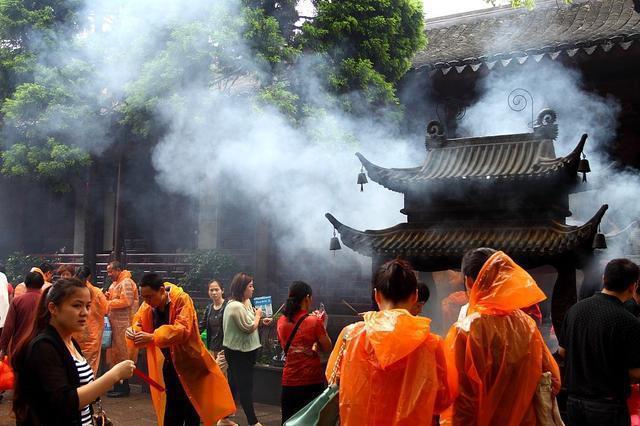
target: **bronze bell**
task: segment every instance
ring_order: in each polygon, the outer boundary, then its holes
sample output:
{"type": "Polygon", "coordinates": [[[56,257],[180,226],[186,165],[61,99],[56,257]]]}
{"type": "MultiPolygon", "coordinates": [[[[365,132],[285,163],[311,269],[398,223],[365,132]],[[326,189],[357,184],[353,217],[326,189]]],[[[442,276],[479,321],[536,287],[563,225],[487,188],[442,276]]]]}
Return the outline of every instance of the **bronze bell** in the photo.
{"type": "Polygon", "coordinates": [[[606,239],[604,234],[600,232],[598,232],[595,237],[593,243],[593,248],[596,249],[605,249],[607,248],[606,239]]]}
{"type": "Polygon", "coordinates": [[[334,227],[333,236],[330,241],[330,245],[329,249],[334,252],[334,256],[336,250],[340,250],[341,248],[341,246],[338,238],[336,235],[336,231],[334,227]]]}
{"type": "Polygon", "coordinates": [[[577,171],[583,174],[583,178],[582,181],[585,182],[587,181],[586,176],[587,173],[591,172],[589,162],[583,154],[583,158],[580,160],[577,171]]]}
{"type": "Polygon", "coordinates": [[[361,192],[363,192],[363,185],[367,183],[368,183],[368,181],[365,173],[364,172],[363,168],[361,168],[361,172],[358,175],[357,184],[360,185],[361,189],[361,192]]]}

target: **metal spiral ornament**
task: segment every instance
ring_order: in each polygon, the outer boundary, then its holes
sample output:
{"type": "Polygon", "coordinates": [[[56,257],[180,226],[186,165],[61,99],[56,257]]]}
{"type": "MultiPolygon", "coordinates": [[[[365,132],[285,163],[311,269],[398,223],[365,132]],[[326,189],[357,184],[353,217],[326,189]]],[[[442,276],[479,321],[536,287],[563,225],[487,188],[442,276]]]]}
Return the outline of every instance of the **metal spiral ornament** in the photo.
{"type": "Polygon", "coordinates": [[[521,88],[517,88],[510,92],[508,99],[508,104],[511,110],[519,112],[526,109],[530,101],[531,107],[531,122],[529,123],[529,127],[534,128],[534,99],[532,94],[528,90],[521,88]]]}

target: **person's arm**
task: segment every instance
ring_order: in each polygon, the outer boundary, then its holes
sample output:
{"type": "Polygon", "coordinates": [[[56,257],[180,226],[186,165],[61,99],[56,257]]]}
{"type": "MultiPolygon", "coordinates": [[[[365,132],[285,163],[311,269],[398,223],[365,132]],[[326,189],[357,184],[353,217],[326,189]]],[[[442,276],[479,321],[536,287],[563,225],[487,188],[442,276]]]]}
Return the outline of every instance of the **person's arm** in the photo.
{"type": "Polygon", "coordinates": [[[12,339],[14,333],[15,327],[15,319],[16,315],[15,310],[15,304],[12,302],[10,305],[0,339],[0,353],[3,357],[7,353],[8,347],[12,339]]]}
{"type": "Polygon", "coordinates": [[[327,353],[331,351],[332,347],[332,343],[328,335],[323,322],[320,318],[316,318],[316,332],[318,347],[322,352],[327,353]]]}
{"type": "Polygon", "coordinates": [[[236,324],[239,329],[248,334],[250,334],[257,330],[259,326],[261,317],[261,309],[256,310],[256,313],[253,322],[245,311],[244,307],[240,304],[234,303],[230,303],[226,309],[229,310],[229,318],[236,324]]]}
{"type": "Polygon", "coordinates": [[[434,414],[438,414],[442,412],[452,404],[453,398],[451,390],[449,386],[447,365],[444,350],[444,346],[442,340],[438,337],[438,341],[435,352],[436,367],[437,387],[436,399],[434,406],[434,414]]]}
{"type": "MultiPolygon", "coordinates": [[[[337,343],[330,354],[325,373],[327,381],[331,382],[332,377],[334,369],[335,368],[341,369],[341,365],[336,365],[341,350],[344,343],[344,337],[346,333],[350,326],[346,326],[340,333],[337,339],[337,343]]],[[[340,370],[337,370],[337,377],[339,381],[340,370]]]]}
{"type": "Polygon", "coordinates": [[[134,296],[135,284],[129,279],[127,279],[122,282],[121,286],[121,290],[117,298],[109,300],[109,309],[120,309],[127,308],[133,306],[135,298],[134,296]]]}
{"type": "Polygon", "coordinates": [[[560,346],[559,345],[557,352],[557,353],[559,357],[564,359],[566,355],[566,351],[564,347],[560,346]]]}
{"type": "Polygon", "coordinates": [[[213,305],[209,304],[205,309],[203,316],[199,322],[199,330],[201,333],[205,330],[207,329],[208,318],[210,314],[211,306],[213,305]]]}
{"type": "Polygon", "coordinates": [[[93,297],[92,304],[92,309],[96,310],[100,316],[106,315],[108,311],[109,303],[106,297],[102,291],[98,288],[92,285],[91,286],[92,293],[93,297]]]}
{"type": "Polygon", "coordinates": [[[131,326],[126,329],[125,334],[125,340],[129,351],[133,351],[136,349],[146,346],[146,343],[141,343],[139,344],[134,341],[136,334],[142,330],[142,315],[149,310],[149,306],[143,303],[134,315],[131,326]]]}
{"type": "Polygon", "coordinates": [[[194,332],[193,327],[196,321],[196,313],[191,298],[187,296],[179,299],[175,303],[176,315],[174,323],[161,326],[154,330],[152,340],[154,344],[160,348],[165,348],[170,346],[183,344],[187,342],[192,332],[194,332]]]}
{"type": "Polygon", "coordinates": [[[456,369],[458,373],[457,395],[453,405],[453,423],[462,425],[469,424],[473,424],[477,416],[477,410],[479,402],[479,391],[478,384],[466,374],[468,370],[467,365],[473,366],[473,359],[467,360],[468,356],[473,358],[471,350],[467,351],[467,346],[474,343],[469,342],[469,338],[465,332],[461,330],[458,333],[455,344],[455,351],[456,369]]]}
{"type": "Polygon", "coordinates": [[[125,360],[116,365],[104,374],[95,380],[78,388],[77,387],[78,409],[81,409],[91,403],[111,389],[115,384],[132,376],[135,365],[133,361],[125,360]]]}

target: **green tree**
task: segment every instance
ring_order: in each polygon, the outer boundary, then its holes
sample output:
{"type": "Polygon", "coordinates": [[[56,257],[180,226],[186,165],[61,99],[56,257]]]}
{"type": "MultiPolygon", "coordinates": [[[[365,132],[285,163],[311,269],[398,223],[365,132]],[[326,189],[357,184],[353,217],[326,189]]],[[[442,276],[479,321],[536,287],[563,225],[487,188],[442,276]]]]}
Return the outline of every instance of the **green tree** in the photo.
{"type": "Polygon", "coordinates": [[[394,86],[410,67],[413,55],[426,44],[421,0],[345,0],[338,2],[327,0],[316,0],[317,16],[304,24],[302,40],[307,47],[327,54],[332,70],[329,74],[328,86],[341,95],[357,90],[364,92],[364,99],[372,106],[397,105],[394,86]]]}
{"type": "MultiPolygon", "coordinates": [[[[41,55],[45,52],[54,52],[62,47],[60,43],[69,41],[71,36],[79,31],[78,10],[81,2],[74,0],[41,0],[33,1],[11,0],[0,0],[0,61],[2,68],[0,75],[0,144],[0,171],[4,174],[42,179],[52,184],[56,190],[67,190],[71,188],[69,178],[89,164],[89,155],[75,143],[88,137],[97,137],[93,131],[90,135],[79,133],[78,120],[89,122],[98,116],[96,103],[98,94],[91,101],[86,95],[92,69],[81,61],[59,62],[57,55],[41,55]]],[[[64,48],[74,49],[71,43],[64,48]]]]}

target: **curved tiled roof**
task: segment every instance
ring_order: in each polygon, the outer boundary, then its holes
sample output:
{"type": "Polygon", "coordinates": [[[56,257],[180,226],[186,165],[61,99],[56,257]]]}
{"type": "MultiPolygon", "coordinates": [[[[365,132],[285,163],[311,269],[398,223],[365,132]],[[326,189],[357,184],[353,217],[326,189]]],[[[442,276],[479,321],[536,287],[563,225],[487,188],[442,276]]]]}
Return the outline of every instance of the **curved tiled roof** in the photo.
{"type": "Polygon", "coordinates": [[[540,260],[566,255],[581,250],[590,250],[599,224],[608,206],[604,204],[593,218],[580,227],[564,225],[553,221],[549,221],[535,225],[498,225],[491,227],[486,224],[475,226],[442,223],[438,225],[430,225],[411,223],[404,223],[388,229],[359,231],[342,224],[330,214],[326,214],[327,218],[337,230],[344,244],[355,251],[367,256],[418,258],[428,259],[432,263],[437,263],[439,258],[445,259],[460,258],[468,250],[479,247],[490,247],[504,251],[516,259],[525,260],[530,264],[540,260]]]}
{"type": "Polygon", "coordinates": [[[365,168],[370,179],[387,188],[397,192],[406,193],[410,190],[416,191],[427,190],[433,183],[456,180],[460,183],[467,182],[471,184],[483,180],[489,180],[493,182],[538,179],[548,179],[552,182],[557,182],[559,178],[576,176],[580,155],[587,139],[585,134],[574,151],[565,157],[556,158],[552,139],[538,139],[535,133],[446,140],[439,143],[440,147],[427,149],[426,157],[422,166],[402,169],[394,168],[389,169],[378,166],[370,162],[360,153],[356,154],[365,168]]]}
{"type": "Polygon", "coordinates": [[[502,8],[496,10],[476,12],[426,21],[427,46],[414,57],[413,68],[441,69],[445,75],[451,68],[461,72],[468,67],[476,71],[483,65],[492,68],[496,63],[506,66],[513,61],[523,63],[532,58],[537,62],[546,55],[555,60],[561,53],[573,57],[578,51],[590,55],[599,49],[608,53],[615,45],[625,50],[633,43],[640,40],[640,14],[634,11],[632,0],[576,0],[570,5],[559,5],[554,1],[540,2],[534,10],[502,8]]]}

